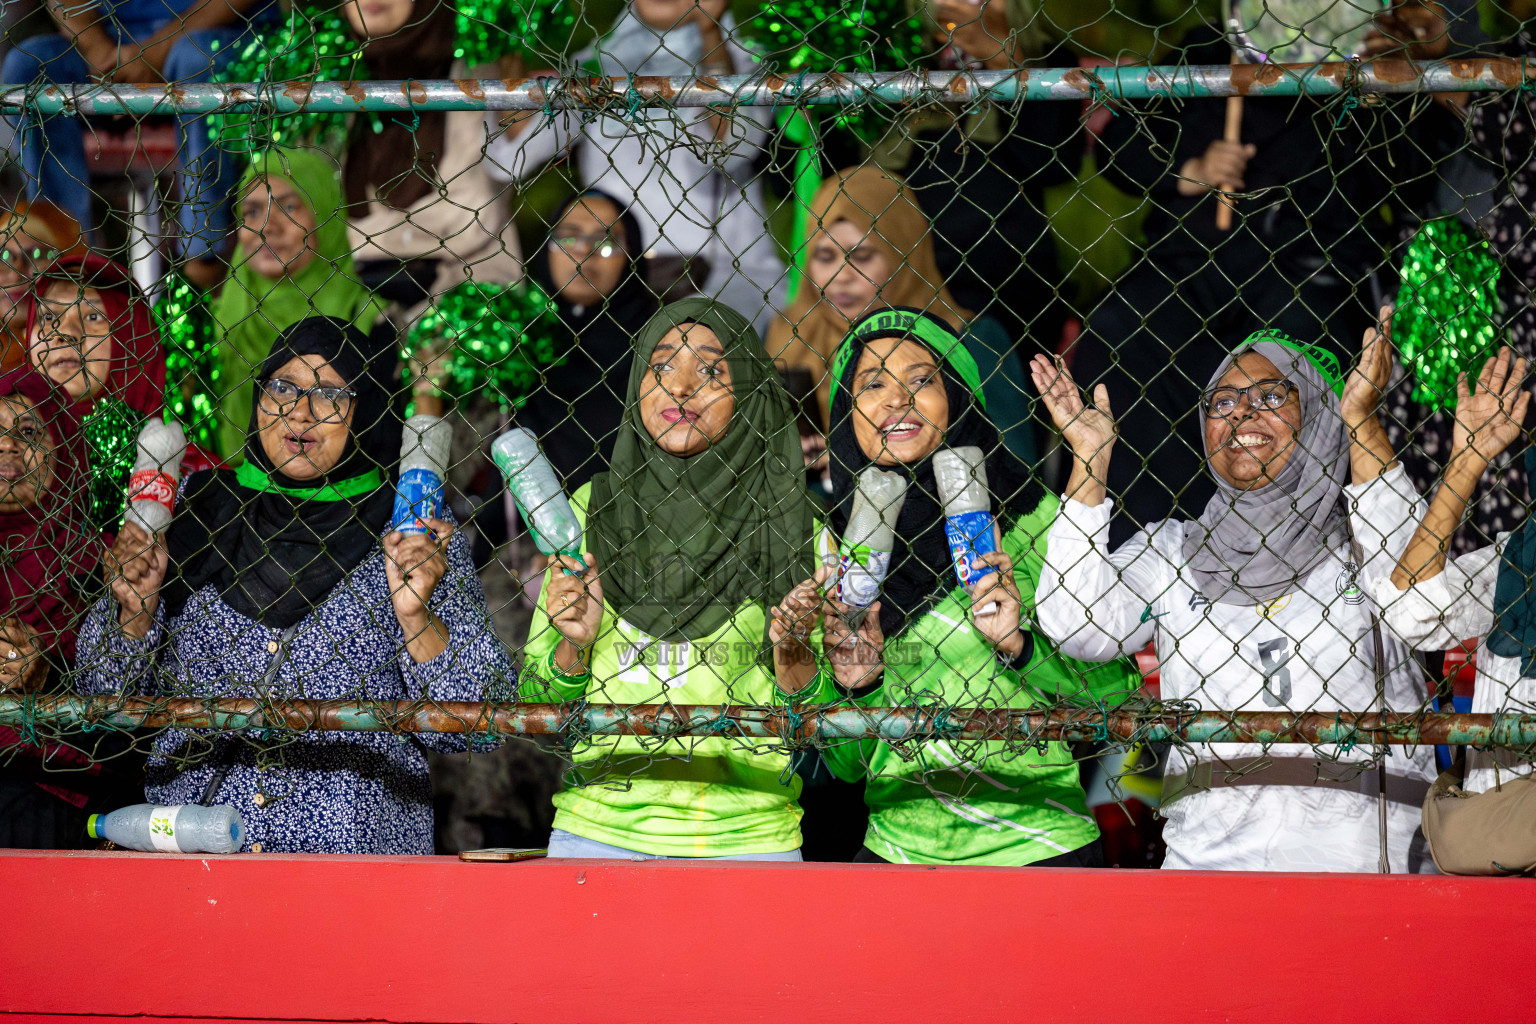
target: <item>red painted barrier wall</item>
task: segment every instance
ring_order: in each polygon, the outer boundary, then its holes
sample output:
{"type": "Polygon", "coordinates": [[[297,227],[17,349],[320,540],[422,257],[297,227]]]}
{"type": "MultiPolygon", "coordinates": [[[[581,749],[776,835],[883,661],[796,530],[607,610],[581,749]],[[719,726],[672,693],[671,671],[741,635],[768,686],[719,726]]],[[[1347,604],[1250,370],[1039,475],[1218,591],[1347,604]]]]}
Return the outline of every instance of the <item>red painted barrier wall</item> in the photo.
{"type": "Polygon", "coordinates": [[[586,861],[467,864],[445,858],[0,853],[0,1014],[310,1020],[577,1022],[916,1022],[1393,1021],[1536,1021],[1536,882],[1526,880],[1106,871],[586,861]]]}

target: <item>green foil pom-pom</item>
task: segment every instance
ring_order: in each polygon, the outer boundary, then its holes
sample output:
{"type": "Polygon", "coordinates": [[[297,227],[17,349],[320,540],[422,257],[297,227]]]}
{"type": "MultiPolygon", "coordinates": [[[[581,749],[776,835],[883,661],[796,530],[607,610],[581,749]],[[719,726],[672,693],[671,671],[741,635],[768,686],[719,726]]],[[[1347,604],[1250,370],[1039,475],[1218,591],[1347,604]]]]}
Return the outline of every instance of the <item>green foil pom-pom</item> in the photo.
{"type": "Polygon", "coordinates": [[[178,274],[172,274],[163,297],[155,304],[154,311],[166,357],[167,371],[166,414],[184,425],[189,441],[207,450],[215,450],[216,413],[214,397],[218,386],[218,330],[205,293],[178,274]]]}
{"type": "Polygon", "coordinates": [[[541,288],[529,281],[497,286],[469,280],[444,293],[410,330],[405,355],[408,359],[425,349],[451,346],[446,390],[458,399],[484,392],[506,406],[519,407],[539,381],[541,369],[562,362],[555,343],[560,327],[555,306],[541,288]]]}
{"type": "Polygon", "coordinates": [[[131,409],[120,399],[108,397],[99,400],[81,424],[88,454],[90,519],[99,529],[113,532],[120,526],[125,507],[126,488],[137,454],[137,439],[146,416],[131,409]]]}
{"type": "Polygon", "coordinates": [[[1475,372],[1500,339],[1496,318],[1500,264],[1484,239],[1475,236],[1455,217],[1424,222],[1410,243],[1405,256],[1393,325],[1393,339],[1413,382],[1412,399],[1435,409],[1454,409],[1456,402],[1456,384],[1459,374],[1475,372]]]}

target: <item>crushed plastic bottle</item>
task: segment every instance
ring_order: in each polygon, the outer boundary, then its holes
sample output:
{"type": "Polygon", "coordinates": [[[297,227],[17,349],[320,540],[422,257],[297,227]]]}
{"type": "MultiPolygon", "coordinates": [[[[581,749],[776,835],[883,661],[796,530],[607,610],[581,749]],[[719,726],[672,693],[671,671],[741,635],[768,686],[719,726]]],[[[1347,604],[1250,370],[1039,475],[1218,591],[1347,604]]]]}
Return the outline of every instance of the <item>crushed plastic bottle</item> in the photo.
{"type": "Polygon", "coordinates": [[[428,533],[427,518],[441,518],[444,503],[443,482],[446,476],[452,436],[451,424],[437,416],[417,415],[409,418],[404,425],[399,477],[390,530],[406,533],[428,533]]]}
{"type": "Polygon", "coordinates": [[[139,434],[135,464],[126,489],[128,501],[123,522],[135,524],[152,536],[163,532],[171,522],[187,444],[184,428],[176,421],[162,421],[151,418],[144,425],[139,434]]]}
{"type": "Polygon", "coordinates": [[[93,814],[88,818],[87,831],[91,838],[108,840],[123,848],[144,852],[227,854],[239,852],[244,844],[245,834],[243,819],[234,807],[226,805],[206,807],[194,804],[165,806],[146,803],[128,806],[105,814],[93,814]]]}
{"type": "Polygon", "coordinates": [[[934,457],[935,480],[944,506],[946,536],[956,577],[960,584],[967,587],[981,577],[996,570],[992,567],[973,568],[972,561],[981,555],[997,551],[995,524],[987,483],[985,459],[980,447],[962,447],[938,451],[934,457]]]}
{"type": "Polygon", "coordinates": [[[837,600],[855,609],[867,608],[876,600],[881,584],[889,570],[897,520],[905,500],[908,481],[904,475],[868,467],[859,476],[853,505],[840,549],[837,600]]]}
{"type": "Polygon", "coordinates": [[[542,452],[534,435],[524,428],[514,428],[499,436],[492,446],[493,459],[503,475],[525,521],[531,525],[536,546],[545,555],[565,554],[580,559],[582,528],[556,476],[554,469],[542,452]]]}

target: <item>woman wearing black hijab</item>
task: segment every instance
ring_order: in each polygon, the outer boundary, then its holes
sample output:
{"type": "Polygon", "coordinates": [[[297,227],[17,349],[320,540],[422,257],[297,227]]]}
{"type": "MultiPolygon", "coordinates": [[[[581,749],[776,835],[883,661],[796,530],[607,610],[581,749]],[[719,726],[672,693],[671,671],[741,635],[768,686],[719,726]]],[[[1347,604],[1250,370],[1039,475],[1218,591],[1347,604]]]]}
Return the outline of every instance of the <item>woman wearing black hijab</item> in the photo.
{"type": "MultiPolygon", "coordinates": [[[[342,320],[312,316],[285,331],[260,369],[244,463],[236,470],[211,470],[189,477],[163,544],[127,525],[106,560],[110,595],[95,605],[80,631],[77,678],[80,691],[262,698],[479,700],[513,674],[505,651],[488,627],[485,600],[464,539],[448,521],[429,520],[434,534],[385,534],[393,502],[392,471],[399,454],[401,424],[393,412],[390,379],[393,351],[372,351],[365,335],[342,320]]],[[[258,733],[201,734],[171,729],[156,740],[145,797],[160,804],[213,803],[234,805],[245,819],[249,848],[277,852],[431,853],[433,832],[431,795],[421,743],[445,750],[463,749],[463,739],[425,733],[418,742],[380,733],[300,733],[276,742],[258,733]]]]}
{"type": "MultiPolygon", "coordinates": [[[[829,522],[841,536],[848,528],[858,474],[872,465],[908,478],[894,548],[878,600],[861,620],[846,606],[831,601],[820,607],[825,637],[812,701],[848,698],[859,704],[1023,708],[1127,696],[1141,681],[1128,661],[1095,666],[1062,657],[1030,624],[1046,535],[1059,503],[1005,447],[988,415],[979,369],[957,333],[940,318],[916,309],[888,308],[871,312],[855,323],[831,360],[831,462],[835,504],[829,522]],[[940,449],[980,448],[997,525],[998,550],[979,559],[992,569],[964,587],[956,579],[933,462],[940,449]]],[[[871,822],[858,861],[939,864],[1094,866],[1102,860],[1072,753],[1058,741],[1028,747],[997,741],[934,740],[901,752],[878,739],[831,744],[822,754],[830,768],[843,781],[864,781],[871,822]]],[[[818,581],[806,580],[775,611],[806,643],[816,618],[818,581]]]]}
{"type": "Polygon", "coordinates": [[[559,321],[568,334],[556,340],[557,350],[564,353],[564,362],[545,371],[543,383],[516,413],[517,424],[535,432],[569,492],[574,491],[608,466],[625,408],[624,386],[628,378],[634,339],[659,306],[638,266],[639,224],[624,203],[605,193],[591,188],[572,197],[558,210],[548,242],[531,260],[532,278],[556,301],[559,321]]]}

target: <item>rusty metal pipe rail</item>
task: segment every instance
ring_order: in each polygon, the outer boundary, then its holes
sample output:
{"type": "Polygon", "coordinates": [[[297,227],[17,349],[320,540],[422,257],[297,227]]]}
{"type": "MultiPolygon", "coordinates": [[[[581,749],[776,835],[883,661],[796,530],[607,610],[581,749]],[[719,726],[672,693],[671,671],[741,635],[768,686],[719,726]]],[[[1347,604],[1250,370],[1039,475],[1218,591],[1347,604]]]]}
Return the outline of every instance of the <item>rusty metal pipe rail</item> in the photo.
{"type": "Polygon", "coordinates": [[[1163,66],[1110,66],[1096,69],[1056,68],[968,72],[808,73],[792,77],[764,73],[716,77],[638,78],[545,77],[522,79],[438,80],[155,85],[67,84],[14,86],[0,91],[0,112],[15,114],[28,108],[42,114],[135,115],[257,110],[270,113],[383,111],[404,113],[455,110],[610,110],[625,117],[644,107],[843,106],[865,103],[966,105],[982,100],[1002,102],[1123,98],[1330,95],[1341,94],[1387,94],[1504,90],[1536,80],[1536,64],[1504,58],[1464,58],[1421,62],[1385,59],[1360,63],[1163,66]]]}
{"type": "Polygon", "coordinates": [[[1026,742],[1052,738],[1075,742],[1111,738],[1152,741],[1342,744],[1445,744],[1526,748],[1536,745],[1536,715],[1417,713],[1136,712],[1083,709],[982,709],[922,707],[639,705],[349,701],[97,697],[32,698],[0,694],[0,724],[27,729],[167,728],[237,730],[429,732],[515,736],[736,737],[778,739],[797,746],[868,737],[902,743],[933,738],[1026,742]]]}

